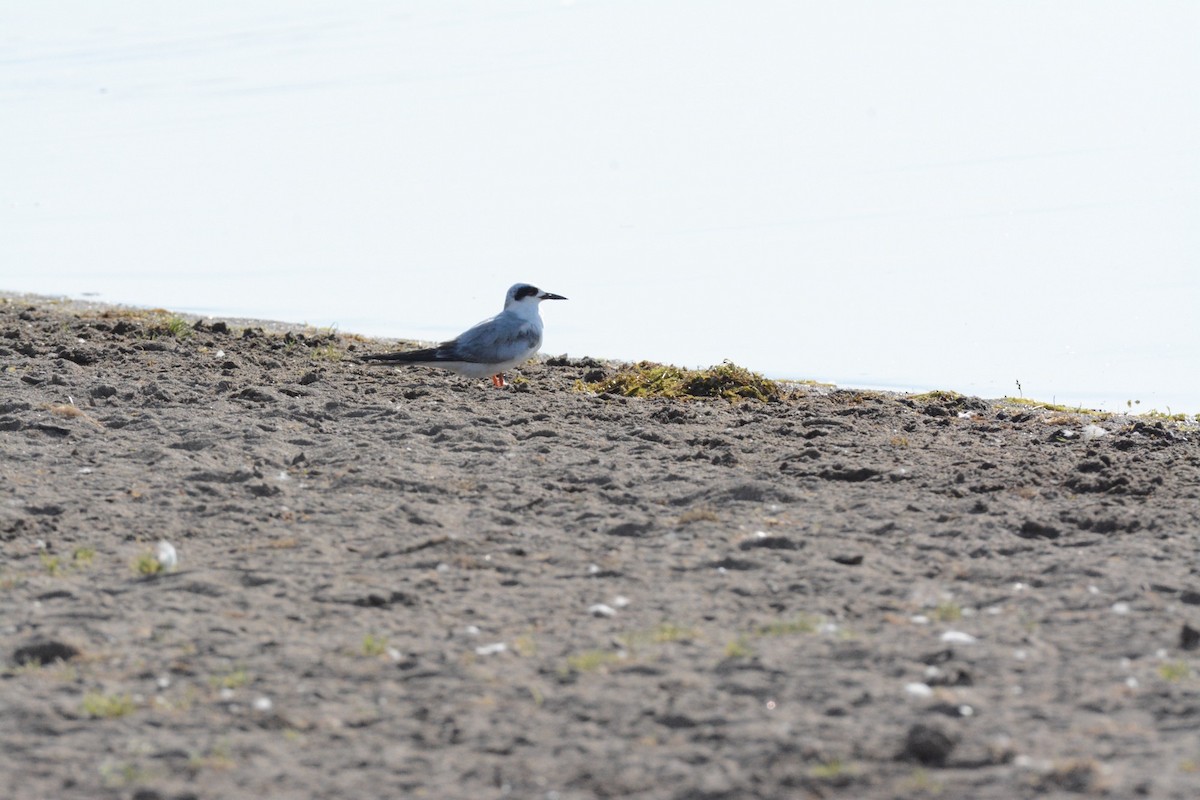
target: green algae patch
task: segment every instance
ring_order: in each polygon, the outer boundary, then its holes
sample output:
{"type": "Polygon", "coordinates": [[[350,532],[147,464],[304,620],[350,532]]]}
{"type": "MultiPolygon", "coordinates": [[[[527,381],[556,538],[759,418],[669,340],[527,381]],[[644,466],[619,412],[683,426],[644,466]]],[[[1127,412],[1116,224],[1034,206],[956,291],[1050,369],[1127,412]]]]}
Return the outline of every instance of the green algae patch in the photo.
{"type": "Polygon", "coordinates": [[[744,399],[753,399],[765,402],[781,399],[783,392],[777,383],[745,368],[728,362],[703,370],[691,370],[674,366],[645,361],[623,366],[614,373],[592,382],[579,381],[576,385],[577,390],[598,393],[606,393],[628,397],[661,397],[677,399],[720,398],[735,402],[744,399]]]}

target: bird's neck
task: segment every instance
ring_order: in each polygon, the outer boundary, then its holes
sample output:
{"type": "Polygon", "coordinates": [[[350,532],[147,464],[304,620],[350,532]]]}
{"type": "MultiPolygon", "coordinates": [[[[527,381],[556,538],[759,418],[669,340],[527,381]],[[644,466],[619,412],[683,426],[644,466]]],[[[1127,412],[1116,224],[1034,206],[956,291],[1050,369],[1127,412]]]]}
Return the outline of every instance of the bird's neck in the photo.
{"type": "Polygon", "coordinates": [[[540,323],[540,318],[537,303],[514,302],[505,310],[509,313],[523,320],[535,323],[540,323]]]}

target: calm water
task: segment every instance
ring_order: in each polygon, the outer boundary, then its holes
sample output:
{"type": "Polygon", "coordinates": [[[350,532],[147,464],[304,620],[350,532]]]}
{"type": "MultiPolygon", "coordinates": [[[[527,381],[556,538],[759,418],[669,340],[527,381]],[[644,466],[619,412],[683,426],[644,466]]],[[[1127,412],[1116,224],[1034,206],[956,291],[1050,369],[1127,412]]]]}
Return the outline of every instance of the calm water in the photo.
{"type": "Polygon", "coordinates": [[[0,5],[0,288],[229,315],[286,319],[370,334],[441,340],[498,310],[508,285],[527,280],[572,299],[544,307],[547,352],[708,365],[726,358],[776,376],[895,388],[949,388],[986,397],[1016,394],[1094,407],[1200,411],[1200,47],[1200,3],[1006,3],[468,2],[79,2],[0,5]]]}

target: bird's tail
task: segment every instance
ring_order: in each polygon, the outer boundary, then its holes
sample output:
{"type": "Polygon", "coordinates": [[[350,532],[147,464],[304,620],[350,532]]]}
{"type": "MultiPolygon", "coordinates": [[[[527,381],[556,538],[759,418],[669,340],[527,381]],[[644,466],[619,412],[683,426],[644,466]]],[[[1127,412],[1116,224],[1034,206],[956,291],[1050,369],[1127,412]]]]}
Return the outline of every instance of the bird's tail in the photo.
{"type": "Polygon", "coordinates": [[[373,365],[384,365],[402,363],[425,363],[440,360],[438,350],[433,348],[378,354],[361,355],[360,360],[364,362],[373,362],[373,365]]]}

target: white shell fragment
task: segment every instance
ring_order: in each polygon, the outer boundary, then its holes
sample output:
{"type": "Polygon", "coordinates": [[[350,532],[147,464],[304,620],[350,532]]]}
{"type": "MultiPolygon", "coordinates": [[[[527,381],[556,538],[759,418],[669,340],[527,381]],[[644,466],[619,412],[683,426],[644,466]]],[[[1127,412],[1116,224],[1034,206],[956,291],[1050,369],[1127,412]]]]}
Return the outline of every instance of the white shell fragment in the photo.
{"type": "Polygon", "coordinates": [[[498,654],[507,651],[507,644],[503,642],[498,642],[492,644],[480,646],[475,648],[475,654],[482,656],[486,656],[498,654]]]}
{"type": "Polygon", "coordinates": [[[178,564],[178,557],[177,552],[173,545],[163,539],[155,545],[154,554],[155,559],[161,566],[164,571],[171,571],[175,570],[178,564]]]}
{"type": "Polygon", "coordinates": [[[616,615],[617,610],[607,604],[599,603],[593,605],[588,608],[588,613],[596,617],[606,617],[610,618],[616,615]]]}
{"type": "Polygon", "coordinates": [[[905,685],[905,692],[910,695],[921,698],[927,698],[933,696],[934,690],[928,684],[917,682],[912,682],[905,685]]]}
{"type": "Polygon", "coordinates": [[[941,642],[949,643],[970,644],[977,641],[977,637],[962,631],[949,630],[943,633],[940,638],[941,642]]]}

